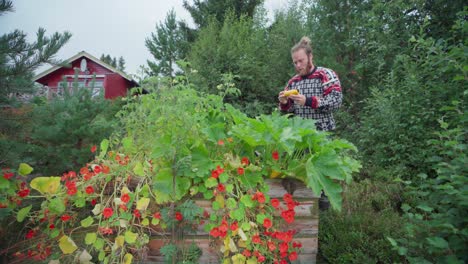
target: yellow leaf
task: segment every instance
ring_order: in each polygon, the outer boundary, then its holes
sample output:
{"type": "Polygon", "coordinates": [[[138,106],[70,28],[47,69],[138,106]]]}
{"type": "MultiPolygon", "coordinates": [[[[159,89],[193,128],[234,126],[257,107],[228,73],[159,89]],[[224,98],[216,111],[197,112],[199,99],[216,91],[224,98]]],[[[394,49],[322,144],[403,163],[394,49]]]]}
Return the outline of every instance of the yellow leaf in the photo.
{"type": "Polygon", "coordinates": [[[69,254],[74,252],[77,248],[77,247],[73,240],[69,237],[65,235],[61,237],[59,241],[59,246],[63,253],[65,254],[69,254]]]}
{"type": "Polygon", "coordinates": [[[281,172],[274,170],[272,170],[270,176],[270,178],[277,178],[281,176],[281,172]]]}
{"type": "Polygon", "coordinates": [[[125,253],[124,260],[124,264],[131,264],[133,259],[133,255],[129,253],[127,253],[126,255],[125,253]]]}
{"type": "Polygon", "coordinates": [[[233,264],[244,264],[246,260],[246,257],[243,255],[239,253],[231,257],[232,261],[233,264]]]}
{"type": "Polygon", "coordinates": [[[148,207],[150,200],[149,198],[143,198],[145,197],[141,198],[137,201],[137,210],[144,211],[148,207]]]}
{"type": "Polygon", "coordinates": [[[252,259],[247,260],[246,264],[257,264],[257,259],[255,258],[250,258],[252,259]]]}
{"type": "Polygon", "coordinates": [[[238,252],[238,250],[233,240],[231,239],[229,239],[229,247],[230,251],[234,253],[237,252],[238,252]]]}
{"type": "Polygon", "coordinates": [[[117,246],[122,247],[124,244],[124,240],[125,240],[124,236],[120,235],[121,236],[117,236],[115,239],[115,242],[117,246]]]}
{"type": "Polygon", "coordinates": [[[42,194],[47,193],[51,194],[55,194],[59,188],[60,184],[61,177],[37,177],[32,180],[30,184],[31,188],[32,188],[38,191],[42,194]]]}
{"type": "Polygon", "coordinates": [[[122,194],[126,194],[130,193],[130,190],[125,186],[124,186],[121,191],[122,194]]]}
{"type": "Polygon", "coordinates": [[[216,194],[215,201],[217,201],[219,204],[220,208],[224,208],[225,206],[225,200],[223,195],[219,194],[217,196],[216,194]]]}

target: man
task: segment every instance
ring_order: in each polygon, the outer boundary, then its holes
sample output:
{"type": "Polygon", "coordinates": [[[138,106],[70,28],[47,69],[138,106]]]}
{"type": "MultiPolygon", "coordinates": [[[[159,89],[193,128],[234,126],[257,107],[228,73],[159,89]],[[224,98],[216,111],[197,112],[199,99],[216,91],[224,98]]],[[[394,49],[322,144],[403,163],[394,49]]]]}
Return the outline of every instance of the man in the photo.
{"type": "Polygon", "coordinates": [[[309,37],[303,37],[291,50],[292,58],[297,74],[288,83],[285,89],[279,93],[280,110],[284,112],[289,112],[301,117],[315,120],[316,130],[330,131],[335,129],[335,122],[331,111],[338,109],[341,105],[342,100],[341,85],[337,75],[334,71],[323,67],[318,67],[313,64],[313,56],[309,37]],[[297,89],[299,94],[295,95],[285,96],[285,91],[297,89]]]}
{"type": "MultiPolygon", "coordinates": [[[[335,72],[327,68],[315,66],[313,62],[313,56],[309,37],[303,37],[291,50],[293,63],[297,74],[290,80],[284,90],[279,93],[280,111],[292,113],[303,118],[314,119],[317,130],[329,131],[334,130],[336,125],[331,111],[338,109],[341,105],[342,101],[341,84],[335,72]],[[298,94],[285,95],[285,91],[296,89],[298,94]]],[[[330,205],[327,196],[322,191],[318,206],[322,210],[328,209],[330,205]]]]}

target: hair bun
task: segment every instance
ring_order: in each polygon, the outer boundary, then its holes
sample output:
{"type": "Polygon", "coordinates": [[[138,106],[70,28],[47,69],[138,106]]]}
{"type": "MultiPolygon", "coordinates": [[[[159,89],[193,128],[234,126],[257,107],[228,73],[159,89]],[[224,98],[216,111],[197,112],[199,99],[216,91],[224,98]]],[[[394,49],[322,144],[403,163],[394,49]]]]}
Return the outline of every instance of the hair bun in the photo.
{"type": "Polygon", "coordinates": [[[301,38],[300,43],[304,45],[310,45],[311,41],[309,37],[305,36],[301,38]]]}

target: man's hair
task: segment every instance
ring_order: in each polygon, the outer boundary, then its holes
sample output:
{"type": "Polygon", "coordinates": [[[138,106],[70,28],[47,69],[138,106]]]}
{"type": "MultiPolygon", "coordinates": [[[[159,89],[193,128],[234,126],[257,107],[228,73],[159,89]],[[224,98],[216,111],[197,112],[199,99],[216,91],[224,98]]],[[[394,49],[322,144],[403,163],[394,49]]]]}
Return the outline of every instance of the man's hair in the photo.
{"type": "Polygon", "coordinates": [[[304,49],[307,55],[313,54],[312,53],[311,41],[309,37],[303,36],[299,42],[293,46],[291,50],[291,54],[296,52],[301,49],[304,49]]]}

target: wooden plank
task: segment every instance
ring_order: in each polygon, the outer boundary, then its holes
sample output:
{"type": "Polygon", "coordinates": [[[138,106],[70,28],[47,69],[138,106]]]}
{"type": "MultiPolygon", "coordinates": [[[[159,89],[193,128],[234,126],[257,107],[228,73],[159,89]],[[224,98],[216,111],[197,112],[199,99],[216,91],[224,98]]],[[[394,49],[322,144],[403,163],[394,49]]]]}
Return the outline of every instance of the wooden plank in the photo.
{"type": "Polygon", "coordinates": [[[319,198],[319,196],[313,193],[313,191],[306,187],[305,184],[297,180],[291,179],[285,179],[281,180],[277,179],[266,179],[265,182],[269,185],[270,189],[268,193],[272,198],[276,197],[277,198],[283,197],[284,194],[287,193],[285,186],[293,191],[293,195],[295,199],[306,198],[306,199],[319,198]]]}

